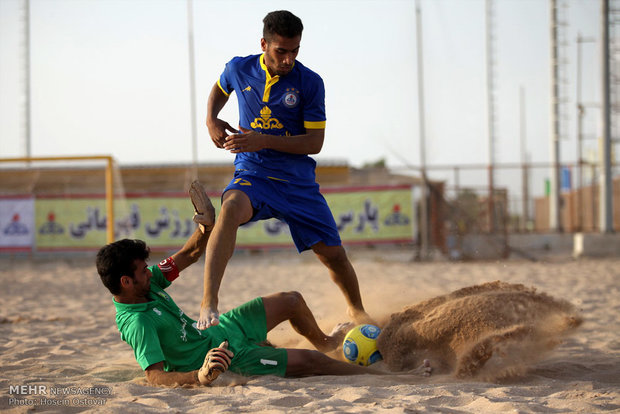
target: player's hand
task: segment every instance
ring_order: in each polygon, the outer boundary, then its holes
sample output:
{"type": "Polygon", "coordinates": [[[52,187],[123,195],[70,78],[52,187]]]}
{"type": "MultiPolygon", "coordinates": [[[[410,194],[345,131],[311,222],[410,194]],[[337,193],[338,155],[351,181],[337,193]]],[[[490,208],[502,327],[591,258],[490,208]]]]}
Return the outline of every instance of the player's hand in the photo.
{"type": "Polygon", "coordinates": [[[211,122],[207,121],[207,125],[210,136],[213,142],[217,148],[224,148],[224,144],[229,134],[228,132],[236,133],[240,132],[234,128],[224,121],[218,118],[211,122]]]}
{"type": "Polygon", "coordinates": [[[265,136],[254,131],[245,131],[241,133],[229,135],[226,139],[224,145],[224,149],[229,151],[232,153],[251,152],[255,152],[265,148],[264,142],[265,136]]]}
{"type": "Polygon", "coordinates": [[[209,351],[206,356],[203,364],[198,373],[199,382],[203,385],[207,385],[216,379],[219,375],[227,370],[234,355],[233,351],[228,350],[228,342],[225,341],[220,344],[218,348],[214,348],[209,351]]]}

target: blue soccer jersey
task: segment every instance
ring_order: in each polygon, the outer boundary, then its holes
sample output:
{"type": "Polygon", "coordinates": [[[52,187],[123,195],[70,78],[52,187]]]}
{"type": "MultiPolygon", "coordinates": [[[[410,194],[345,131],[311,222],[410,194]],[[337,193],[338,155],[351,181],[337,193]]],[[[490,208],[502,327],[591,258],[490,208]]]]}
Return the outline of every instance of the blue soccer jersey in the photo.
{"type": "MultiPolygon", "coordinates": [[[[296,61],[290,73],[282,76],[271,76],[264,63],[263,54],[244,57],[236,57],[226,64],[225,71],[221,74],[218,84],[221,89],[228,97],[235,90],[239,105],[240,127],[265,134],[283,136],[300,135],[306,133],[306,128],[317,129],[325,129],[325,94],[323,81],[320,76],[296,61]]],[[[301,181],[314,181],[316,162],[307,155],[285,153],[268,149],[255,152],[237,154],[235,161],[236,169],[252,171],[262,176],[279,179],[301,181]]]]}

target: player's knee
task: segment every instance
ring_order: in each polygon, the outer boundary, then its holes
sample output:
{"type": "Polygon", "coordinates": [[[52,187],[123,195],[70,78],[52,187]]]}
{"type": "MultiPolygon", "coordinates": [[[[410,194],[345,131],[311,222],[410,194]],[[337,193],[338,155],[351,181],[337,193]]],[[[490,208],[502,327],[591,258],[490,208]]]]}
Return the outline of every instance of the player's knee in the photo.
{"type": "Polygon", "coordinates": [[[305,300],[300,292],[296,291],[291,291],[287,292],[281,292],[282,299],[285,303],[285,305],[288,309],[295,310],[299,309],[301,307],[306,306],[305,300]]]}
{"type": "Polygon", "coordinates": [[[225,199],[222,203],[222,212],[230,212],[235,211],[241,207],[243,203],[239,199],[230,197],[230,198],[225,199]]]}
{"type": "Polygon", "coordinates": [[[229,197],[224,200],[223,199],[220,215],[234,220],[239,223],[243,223],[248,221],[252,215],[252,207],[247,198],[237,197],[229,197]]]}

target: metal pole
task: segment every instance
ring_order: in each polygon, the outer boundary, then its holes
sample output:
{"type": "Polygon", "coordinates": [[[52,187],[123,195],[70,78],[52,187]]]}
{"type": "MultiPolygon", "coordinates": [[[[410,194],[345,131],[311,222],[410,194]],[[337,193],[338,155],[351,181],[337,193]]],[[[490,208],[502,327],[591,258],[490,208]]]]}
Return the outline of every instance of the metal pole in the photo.
{"type": "Polygon", "coordinates": [[[488,183],[489,187],[488,194],[488,205],[489,233],[495,233],[494,191],[494,174],[495,152],[495,131],[494,126],[495,122],[494,103],[494,81],[493,58],[493,0],[486,0],[486,63],[487,71],[486,75],[487,85],[487,116],[488,138],[488,155],[489,159],[488,170],[488,183]]]}
{"type": "Polygon", "coordinates": [[[107,219],[106,234],[106,239],[108,244],[114,242],[115,238],[115,223],[114,200],[114,181],[113,174],[114,160],[110,155],[107,159],[105,174],[106,200],[106,215],[107,219]]]}
{"type": "MultiPolygon", "coordinates": [[[[580,32],[577,37],[576,86],[577,125],[576,136],[577,162],[576,160],[578,183],[577,194],[578,210],[576,231],[586,231],[585,221],[584,184],[583,180],[585,163],[583,157],[583,143],[584,139],[583,130],[583,122],[585,115],[587,105],[582,102],[582,66],[583,60],[582,45],[585,43],[593,43],[597,40],[592,37],[583,37],[580,32]]],[[[594,200],[593,194],[590,192],[590,200],[594,200]]],[[[595,224],[593,220],[590,230],[594,228],[595,224]]]]}
{"type": "Polygon", "coordinates": [[[527,224],[529,221],[529,194],[528,171],[527,161],[526,128],[525,103],[525,90],[521,85],[520,90],[520,138],[522,173],[522,211],[523,209],[522,216],[523,217],[521,229],[523,232],[527,231],[527,224]]]}
{"type": "Polygon", "coordinates": [[[428,215],[427,196],[427,188],[428,182],[426,172],[425,120],[424,101],[424,88],[423,55],[422,22],[421,15],[420,0],[416,0],[416,28],[417,50],[418,93],[419,130],[420,150],[420,156],[421,170],[423,181],[421,188],[420,233],[421,241],[420,250],[420,255],[422,259],[426,259],[428,255],[429,247],[428,215]]]}
{"type": "Polygon", "coordinates": [[[581,75],[582,53],[581,46],[583,42],[583,38],[580,33],[578,33],[577,40],[577,71],[576,80],[577,88],[576,92],[577,112],[577,135],[576,139],[577,149],[577,159],[576,166],[577,168],[578,182],[577,194],[578,208],[577,222],[576,231],[583,231],[583,212],[584,208],[583,203],[583,168],[582,151],[583,129],[583,119],[585,112],[584,107],[581,103],[581,75]]]}
{"type": "Polygon", "coordinates": [[[458,166],[455,166],[454,169],[455,190],[455,192],[457,197],[458,197],[460,190],[460,171],[458,166]]]}
{"type": "Polygon", "coordinates": [[[559,162],[560,154],[559,129],[559,72],[558,49],[558,10],[556,0],[551,0],[551,65],[552,103],[551,114],[551,172],[551,190],[549,208],[550,206],[550,231],[562,232],[561,213],[560,178],[560,166],[559,162]]]}
{"type": "Polygon", "coordinates": [[[577,68],[576,81],[577,125],[577,135],[576,139],[577,149],[577,160],[576,164],[578,169],[577,173],[578,179],[578,187],[577,192],[579,208],[577,219],[577,230],[583,231],[585,226],[583,194],[583,170],[584,166],[583,153],[583,121],[585,114],[586,105],[582,103],[582,48],[582,44],[588,42],[595,42],[595,38],[585,38],[579,33],[577,37],[577,55],[576,70],[577,68]]]}
{"type": "Polygon", "coordinates": [[[31,84],[30,61],[30,0],[24,0],[24,49],[24,97],[25,101],[24,106],[24,128],[25,150],[25,157],[32,157],[31,144],[31,84]]]}
{"type": "Polygon", "coordinates": [[[198,176],[197,167],[198,162],[197,147],[196,107],[195,90],[195,70],[194,47],[193,20],[193,0],[187,0],[188,31],[189,73],[190,89],[190,101],[191,117],[190,121],[192,136],[192,178],[197,180],[198,176]]]}
{"type": "Polygon", "coordinates": [[[611,153],[611,126],[610,81],[609,29],[609,0],[601,0],[601,25],[602,29],[601,38],[602,48],[601,52],[602,82],[602,134],[603,144],[602,146],[600,192],[600,224],[601,232],[606,233],[613,233],[613,211],[612,188],[611,153]]]}

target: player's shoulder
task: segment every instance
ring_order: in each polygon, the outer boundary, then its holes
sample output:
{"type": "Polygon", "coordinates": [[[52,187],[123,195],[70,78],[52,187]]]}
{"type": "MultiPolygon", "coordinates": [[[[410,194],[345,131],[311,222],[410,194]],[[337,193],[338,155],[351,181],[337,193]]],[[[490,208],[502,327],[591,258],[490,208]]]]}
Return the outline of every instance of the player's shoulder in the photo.
{"type": "Polygon", "coordinates": [[[150,266],[148,267],[152,274],[151,283],[152,286],[156,286],[162,289],[166,289],[171,285],[171,281],[167,279],[165,274],[166,268],[162,269],[163,268],[159,266],[164,262],[162,260],[162,263],[150,266]]]}
{"type": "Polygon", "coordinates": [[[257,65],[260,54],[254,54],[256,55],[240,56],[236,56],[231,59],[227,64],[233,67],[240,68],[250,66],[257,65]]]}
{"type": "Polygon", "coordinates": [[[310,78],[321,79],[321,77],[318,73],[306,66],[302,63],[296,59],[295,63],[295,67],[302,75],[310,78]]]}
{"type": "Polygon", "coordinates": [[[137,342],[135,341],[141,342],[147,333],[156,331],[156,328],[153,324],[152,318],[149,318],[146,312],[122,312],[116,314],[116,324],[122,340],[128,343],[133,347],[137,342]]]}
{"type": "Polygon", "coordinates": [[[128,333],[133,331],[139,327],[144,326],[144,321],[143,312],[133,312],[126,310],[117,310],[116,317],[116,322],[118,330],[124,335],[128,333]]]}
{"type": "Polygon", "coordinates": [[[300,76],[306,84],[311,83],[311,84],[322,85],[323,83],[323,79],[318,73],[304,65],[300,62],[296,60],[295,63],[295,68],[298,72],[300,76]]]}

